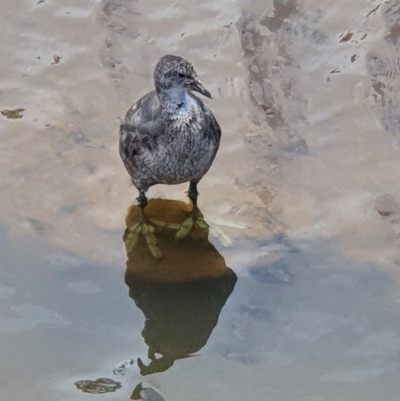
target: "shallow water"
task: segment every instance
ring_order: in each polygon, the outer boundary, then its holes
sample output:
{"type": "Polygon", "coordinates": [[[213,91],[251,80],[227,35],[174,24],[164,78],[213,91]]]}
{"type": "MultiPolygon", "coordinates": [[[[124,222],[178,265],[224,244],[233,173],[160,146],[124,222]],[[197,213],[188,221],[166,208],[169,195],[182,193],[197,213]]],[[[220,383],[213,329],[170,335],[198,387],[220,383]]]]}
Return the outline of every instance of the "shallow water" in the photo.
{"type": "MultiPolygon", "coordinates": [[[[179,0],[168,5],[153,1],[106,0],[22,1],[3,0],[0,22],[0,168],[0,400],[30,401],[99,399],[190,400],[289,400],[312,401],[397,400],[400,346],[400,199],[399,118],[400,2],[372,0],[332,1],[301,0],[196,2],[179,0]],[[198,226],[183,241],[173,241],[173,229],[166,227],[157,233],[162,254],[175,259],[172,265],[153,259],[141,237],[127,257],[123,236],[134,220],[134,192],[117,151],[118,123],[131,103],[151,88],[152,68],[161,55],[176,52],[191,59],[214,99],[209,102],[223,130],[223,141],[214,165],[199,186],[201,212],[211,228],[204,233],[198,226]]],[[[173,187],[157,186],[148,191],[151,198],[176,199],[169,222],[182,212],[175,224],[182,224],[186,185],[173,187]]]]}

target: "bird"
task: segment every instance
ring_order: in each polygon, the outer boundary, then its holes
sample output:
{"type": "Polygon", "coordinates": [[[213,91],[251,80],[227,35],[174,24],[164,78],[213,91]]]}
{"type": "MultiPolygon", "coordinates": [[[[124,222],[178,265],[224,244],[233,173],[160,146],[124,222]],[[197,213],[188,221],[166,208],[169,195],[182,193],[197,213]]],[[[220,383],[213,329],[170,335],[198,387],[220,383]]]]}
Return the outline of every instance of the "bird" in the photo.
{"type": "Polygon", "coordinates": [[[120,127],[119,152],[126,169],[139,193],[138,200],[140,206],[145,207],[147,203],[146,191],[152,186],[158,184],[167,184],[171,185],[190,182],[188,194],[193,203],[197,203],[197,184],[210,168],[218,150],[221,136],[221,129],[215,117],[207,105],[191,92],[196,91],[207,97],[212,98],[210,93],[203,85],[199,79],[193,64],[181,56],[165,55],[157,63],[153,74],[155,89],[145,95],[135,102],[127,112],[124,120],[120,127]]]}
{"type": "Polygon", "coordinates": [[[120,126],[119,135],[119,150],[120,156],[133,184],[138,191],[137,201],[143,212],[148,202],[146,193],[150,187],[159,184],[173,185],[189,182],[188,196],[195,210],[197,203],[198,194],[197,185],[212,165],[219,148],[221,137],[221,129],[214,115],[206,103],[192,92],[197,92],[206,97],[212,99],[211,93],[205,88],[200,80],[192,62],[180,56],[168,54],[160,58],[155,67],[153,75],[154,89],[143,96],[129,108],[120,126]]]}

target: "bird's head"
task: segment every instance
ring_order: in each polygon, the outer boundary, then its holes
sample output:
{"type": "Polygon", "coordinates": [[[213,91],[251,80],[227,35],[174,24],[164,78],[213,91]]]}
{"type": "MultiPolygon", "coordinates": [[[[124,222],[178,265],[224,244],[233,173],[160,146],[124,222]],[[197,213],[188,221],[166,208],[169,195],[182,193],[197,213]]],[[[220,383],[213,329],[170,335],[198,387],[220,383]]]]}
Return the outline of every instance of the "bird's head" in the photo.
{"type": "Polygon", "coordinates": [[[164,55],[158,62],[154,71],[154,76],[155,86],[157,90],[168,89],[177,89],[181,88],[198,92],[209,98],[212,98],[210,93],[203,85],[199,79],[193,64],[182,57],[173,55],[164,55]]]}

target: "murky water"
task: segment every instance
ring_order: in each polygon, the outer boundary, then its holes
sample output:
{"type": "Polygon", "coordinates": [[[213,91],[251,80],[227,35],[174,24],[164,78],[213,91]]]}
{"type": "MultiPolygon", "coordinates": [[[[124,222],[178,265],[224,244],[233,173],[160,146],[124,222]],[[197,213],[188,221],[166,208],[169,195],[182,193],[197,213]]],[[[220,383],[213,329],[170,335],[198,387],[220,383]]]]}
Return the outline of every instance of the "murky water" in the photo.
{"type": "Polygon", "coordinates": [[[111,0],[19,1],[3,0],[0,16],[0,239],[0,400],[34,401],[99,399],[190,400],[374,401],[399,399],[400,313],[400,199],[399,118],[400,2],[371,0],[334,1],[298,0],[177,1],[111,0]],[[186,217],[185,186],[151,188],[153,219],[159,223],[155,234],[164,259],[153,259],[147,240],[128,235],[135,222],[134,192],[117,152],[118,121],[133,102],[151,88],[153,66],[164,53],[177,53],[193,61],[214,99],[209,102],[223,130],[223,141],[214,165],[199,186],[201,214],[211,227],[194,226],[186,238],[176,242],[173,237],[186,217]]]}

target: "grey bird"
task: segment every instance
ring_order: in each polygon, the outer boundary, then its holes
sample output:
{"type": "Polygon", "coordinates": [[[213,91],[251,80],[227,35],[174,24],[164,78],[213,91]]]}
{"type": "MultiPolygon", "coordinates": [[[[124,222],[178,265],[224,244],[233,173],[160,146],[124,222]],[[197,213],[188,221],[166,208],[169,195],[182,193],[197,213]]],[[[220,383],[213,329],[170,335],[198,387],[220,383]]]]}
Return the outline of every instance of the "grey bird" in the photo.
{"type": "MultiPolygon", "coordinates": [[[[193,205],[192,216],[183,223],[176,235],[177,240],[188,234],[194,222],[204,229],[206,224],[202,218],[196,215],[198,194],[197,185],[212,165],[220,144],[221,130],[216,118],[206,104],[191,92],[196,91],[209,98],[211,94],[200,81],[192,63],[182,57],[174,55],[165,55],[158,62],[154,71],[155,90],[149,92],[132,105],[120,127],[119,150],[122,160],[139,194],[137,198],[144,218],[143,210],[147,204],[146,191],[152,186],[158,184],[167,184],[171,185],[189,182],[188,195],[193,205]]],[[[133,232],[151,236],[155,229],[143,221],[133,232]]],[[[155,243],[155,238],[146,238],[148,244],[155,243]]]]}
{"type": "Polygon", "coordinates": [[[213,114],[206,104],[191,92],[196,91],[211,99],[211,93],[205,89],[198,76],[192,63],[182,57],[171,55],[165,55],[158,62],[154,71],[154,79],[155,89],[145,95],[132,105],[126,114],[124,121],[120,128],[120,136],[119,147],[120,155],[134,185],[139,192],[138,201],[142,209],[147,205],[146,191],[152,186],[158,184],[178,184],[190,181],[188,196],[195,206],[198,194],[197,185],[210,168],[218,150],[221,136],[221,129],[213,114]]]}

